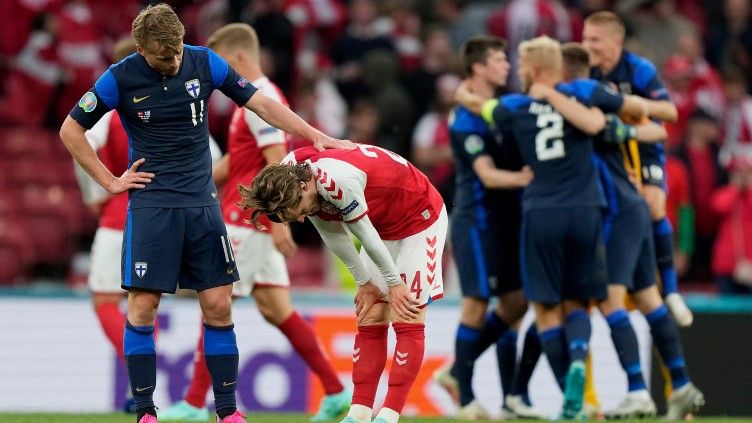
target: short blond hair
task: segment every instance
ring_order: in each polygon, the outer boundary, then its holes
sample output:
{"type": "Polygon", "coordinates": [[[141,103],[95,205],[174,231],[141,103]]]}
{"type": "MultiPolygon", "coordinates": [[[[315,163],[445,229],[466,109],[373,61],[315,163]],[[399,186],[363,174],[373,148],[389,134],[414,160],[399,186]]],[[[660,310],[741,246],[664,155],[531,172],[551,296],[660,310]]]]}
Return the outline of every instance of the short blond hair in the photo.
{"type": "Polygon", "coordinates": [[[625,26],[621,19],[614,13],[609,11],[600,11],[592,14],[587,17],[584,22],[587,25],[610,26],[612,35],[616,35],[623,39],[625,37],[626,31],[625,26]]]}
{"type": "Polygon", "coordinates": [[[243,23],[231,23],[220,28],[213,33],[209,38],[206,46],[216,51],[226,48],[237,48],[242,49],[249,53],[253,58],[258,58],[259,54],[259,43],[257,33],[250,25],[243,23]]]}
{"type": "Polygon", "coordinates": [[[146,51],[154,54],[175,55],[179,54],[182,48],[185,32],[185,28],[172,8],[164,2],[156,5],[151,5],[142,10],[133,21],[132,26],[132,35],[137,45],[146,51]]]}
{"type": "Polygon", "coordinates": [[[518,47],[518,52],[520,57],[525,57],[533,63],[540,66],[551,73],[560,74],[561,72],[563,59],[559,42],[545,35],[521,42],[518,47]]]}

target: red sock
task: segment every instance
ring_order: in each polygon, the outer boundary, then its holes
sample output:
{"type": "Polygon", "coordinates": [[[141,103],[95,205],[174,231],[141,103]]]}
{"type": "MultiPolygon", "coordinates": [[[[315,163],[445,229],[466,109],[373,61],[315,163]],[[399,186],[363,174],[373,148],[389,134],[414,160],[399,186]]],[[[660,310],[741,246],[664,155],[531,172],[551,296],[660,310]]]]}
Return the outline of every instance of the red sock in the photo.
{"type": "Polygon", "coordinates": [[[370,326],[358,326],[353,353],[353,369],[352,378],[354,385],[352,404],[359,404],[373,409],[376,393],[380,377],[386,365],[387,343],[387,337],[388,325],[372,325],[370,326]]]}
{"type": "Polygon", "coordinates": [[[410,323],[394,322],[393,326],[396,333],[396,341],[394,361],[391,367],[388,383],[388,390],[383,406],[401,413],[411,388],[421,367],[424,354],[424,323],[410,323]]]}
{"type": "Polygon", "coordinates": [[[202,321],[201,329],[194,357],[194,362],[193,375],[188,389],[184,397],[185,401],[195,407],[200,408],[205,407],[207,394],[211,385],[211,377],[207,367],[204,352],[204,326],[202,321]]]}
{"type": "Polygon", "coordinates": [[[115,349],[119,358],[124,361],[124,345],[123,341],[126,322],[124,314],[120,311],[118,303],[102,303],[96,307],[95,312],[102,328],[106,336],[115,349]]]}
{"type": "Polygon", "coordinates": [[[309,324],[295,311],[291,315],[291,316],[278,326],[280,330],[287,338],[297,353],[301,356],[308,366],[319,378],[327,395],[342,392],[344,388],[321,347],[317,336],[309,324]]]}

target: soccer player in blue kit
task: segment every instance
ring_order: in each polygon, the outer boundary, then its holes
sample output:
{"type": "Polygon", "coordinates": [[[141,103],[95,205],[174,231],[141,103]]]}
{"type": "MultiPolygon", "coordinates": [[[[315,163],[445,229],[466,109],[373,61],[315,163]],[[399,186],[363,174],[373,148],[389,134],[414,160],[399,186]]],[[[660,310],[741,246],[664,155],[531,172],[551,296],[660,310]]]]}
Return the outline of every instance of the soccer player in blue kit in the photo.
{"type": "MultiPolygon", "coordinates": [[[[601,11],[587,17],[583,31],[583,46],[589,50],[591,61],[591,78],[615,85],[616,89],[624,94],[633,94],[643,98],[647,116],[655,119],[672,122],[676,120],[678,115],[676,107],[671,101],[667,90],[658,75],[655,66],[646,59],[623,49],[625,27],[617,15],[611,12],[601,11]]],[[[663,295],[673,318],[682,328],[691,325],[693,317],[678,291],[676,272],[674,266],[673,230],[666,214],[665,150],[661,143],[644,144],[639,143],[639,151],[641,164],[642,194],[648,205],[653,223],[653,233],[657,263],[661,278],[663,295]]]]}
{"type": "MultiPolygon", "coordinates": [[[[524,191],[522,202],[523,214],[520,245],[521,275],[526,296],[534,306],[539,339],[564,396],[561,418],[568,419],[578,418],[582,409],[585,375],[585,366],[591,329],[587,308],[591,300],[606,299],[605,254],[601,239],[601,203],[592,156],[593,148],[592,137],[603,129],[606,121],[602,111],[590,106],[594,94],[560,83],[562,60],[559,43],[545,36],[522,42],[519,47],[520,62],[519,77],[529,95],[511,94],[487,102],[482,109],[484,119],[495,124],[505,140],[515,140],[525,163],[531,167],[536,177],[524,191]],[[543,99],[537,96],[541,86],[554,87],[558,90],[546,90],[543,99]],[[580,102],[568,98],[575,96],[580,102]]],[[[472,102],[465,103],[460,99],[461,104],[472,107],[472,102]]]]}
{"type": "MultiPolygon", "coordinates": [[[[500,370],[502,389],[506,397],[512,393],[515,375],[517,332],[527,308],[519,276],[519,230],[521,218],[520,202],[521,190],[532,178],[532,171],[523,165],[515,144],[511,142],[499,144],[487,123],[461,105],[452,112],[449,126],[456,172],[455,206],[451,215],[451,240],[463,295],[461,317],[455,341],[455,360],[452,366],[438,370],[434,376],[438,383],[453,395],[458,402],[457,418],[469,420],[489,418],[487,413],[475,399],[472,387],[472,378],[475,361],[490,345],[497,344],[497,357],[500,370]],[[486,314],[491,297],[497,297],[496,308],[486,314]]],[[[493,98],[498,87],[505,85],[510,66],[505,55],[506,41],[496,37],[478,36],[467,40],[462,48],[461,55],[472,92],[486,99],[493,98]]],[[[534,409],[520,401],[518,407],[512,408],[504,401],[504,414],[532,418],[539,418],[534,409]]],[[[539,344],[531,367],[535,367],[540,349],[539,344]]]]}
{"type": "MultiPolygon", "coordinates": [[[[657,272],[653,247],[650,215],[647,205],[632,182],[625,166],[624,145],[617,143],[633,138],[647,145],[665,139],[666,131],[661,125],[651,122],[637,126],[623,125],[615,115],[609,115],[607,130],[596,140],[595,149],[603,191],[608,202],[608,212],[605,218],[604,227],[609,284],[608,299],[598,304],[609,325],[613,342],[628,379],[628,394],[616,408],[605,413],[606,418],[636,418],[654,416],[657,411],[643,378],[637,340],[625,307],[626,293],[631,293],[636,306],[645,316],[650,326],[654,342],[663,360],[669,367],[672,385],[675,390],[668,400],[667,420],[682,420],[690,413],[696,412],[704,403],[704,396],[692,383],[686,368],[678,328],[668,316],[655,282],[657,272]]],[[[588,52],[580,44],[568,43],[561,47],[564,61],[564,80],[588,90],[602,90],[593,103],[607,113],[621,113],[638,117],[640,112],[639,100],[633,96],[619,94],[601,83],[588,78],[590,62],[588,52]]]]}
{"type": "Polygon", "coordinates": [[[71,111],[60,130],[61,139],[76,161],[102,186],[113,194],[130,191],[129,204],[122,254],[122,287],[129,291],[124,347],[138,423],[157,423],[153,394],[156,383],[156,353],[152,335],[161,293],[174,293],[178,286],[197,291],[205,323],[205,355],[213,386],[218,421],[222,423],[244,423],[243,415],[236,407],[235,388],[237,383],[238,353],[231,313],[231,289],[238,275],[217,199],[216,188],[212,180],[206,109],[210,93],[216,88],[281,130],[312,140],[317,147],[352,147],[351,143],[331,138],[313,128],[281,104],[258,93],[251,83],[237,75],[224,60],[209,49],[183,44],[184,28],[174,11],[167,4],[145,7],[133,21],[132,32],[138,51],[107,70],[71,111]],[[129,137],[131,167],[117,178],[104,166],[86,140],[84,133],[111,109],[117,109],[129,137]]]}

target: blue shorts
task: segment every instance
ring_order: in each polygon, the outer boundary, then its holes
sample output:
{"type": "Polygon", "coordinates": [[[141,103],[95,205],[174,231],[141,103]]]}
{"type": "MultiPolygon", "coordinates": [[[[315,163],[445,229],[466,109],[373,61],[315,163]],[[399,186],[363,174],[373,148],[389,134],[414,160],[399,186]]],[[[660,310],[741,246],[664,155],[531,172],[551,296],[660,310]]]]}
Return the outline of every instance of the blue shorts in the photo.
{"type": "Polygon", "coordinates": [[[605,299],[607,295],[607,281],[605,259],[605,251],[601,236],[601,210],[594,206],[578,208],[554,209],[536,209],[527,211],[523,216],[521,242],[522,281],[528,300],[536,303],[547,304],[558,304],[565,300],[596,300],[605,299]]]}
{"type": "Polygon", "coordinates": [[[519,244],[520,222],[519,214],[510,213],[498,222],[494,227],[482,228],[470,219],[466,219],[453,215],[450,230],[452,246],[459,276],[461,289],[463,297],[471,297],[483,299],[488,299],[493,296],[500,296],[504,294],[521,288],[519,268],[519,244]]]}
{"type": "Polygon", "coordinates": [[[665,152],[663,146],[659,144],[649,144],[639,143],[640,162],[642,174],[641,177],[643,184],[652,185],[656,186],[666,191],[665,164],[665,152]]]}
{"type": "Polygon", "coordinates": [[[169,293],[174,293],[178,287],[199,291],[213,287],[231,284],[239,279],[237,268],[223,221],[219,206],[214,206],[187,208],[136,208],[128,211],[123,243],[121,267],[123,289],[130,289],[134,288],[169,293]]]}
{"type": "Polygon", "coordinates": [[[647,205],[643,202],[628,205],[618,211],[614,217],[609,233],[605,235],[606,241],[606,252],[609,283],[622,285],[626,286],[629,292],[638,292],[655,284],[657,268],[654,249],[652,225],[650,214],[647,205]]]}

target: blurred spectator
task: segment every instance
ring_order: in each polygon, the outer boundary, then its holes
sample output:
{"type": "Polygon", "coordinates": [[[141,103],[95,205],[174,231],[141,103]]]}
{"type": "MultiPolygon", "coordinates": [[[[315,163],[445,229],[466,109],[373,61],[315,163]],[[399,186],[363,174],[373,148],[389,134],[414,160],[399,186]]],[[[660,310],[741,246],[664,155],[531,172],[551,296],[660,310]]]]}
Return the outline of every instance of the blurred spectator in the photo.
{"type": "Polygon", "coordinates": [[[681,140],[684,134],[689,116],[697,107],[696,100],[692,86],[694,75],[693,65],[688,57],[679,54],[675,54],[668,59],[663,69],[663,76],[672,101],[675,103],[678,111],[678,118],[676,122],[665,124],[668,134],[666,145],[669,149],[676,148],[681,140]]]}
{"type": "Polygon", "coordinates": [[[294,39],[295,53],[297,54],[304,48],[315,48],[327,51],[331,45],[341,34],[347,25],[348,9],[342,0],[286,0],[284,4],[284,13],[294,26],[294,39]]]}
{"type": "MultiPolygon", "coordinates": [[[[334,136],[342,136],[345,131],[345,122],[347,114],[347,107],[333,83],[325,73],[308,75],[298,83],[298,87],[292,96],[293,110],[311,125],[325,133],[334,136]]],[[[310,145],[310,140],[293,137],[289,142],[291,150],[305,146],[310,145]]]]}
{"type": "Polygon", "coordinates": [[[448,118],[454,102],[454,94],[461,81],[457,75],[451,74],[446,74],[436,79],[437,93],[434,109],[421,117],[414,130],[412,138],[412,155],[413,163],[423,171],[441,194],[447,207],[447,212],[451,211],[451,207],[454,190],[454,171],[451,144],[448,126],[448,118]]]}
{"type": "Polygon", "coordinates": [[[261,59],[272,59],[272,67],[262,65],[263,70],[268,77],[285,92],[289,92],[293,84],[294,46],[294,27],[282,9],[284,0],[252,0],[244,10],[241,16],[242,21],[251,25],[256,30],[261,48],[261,59]]]}
{"type": "Polygon", "coordinates": [[[716,191],[713,196],[712,208],[718,215],[720,222],[718,234],[713,249],[713,271],[721,292],[731,294],[752,294],[752,148],[748,147],[743,151],[737,151],[729,161],[730,184],[716,191]]]}
{"type": "Polygon", "coordinates": [[[695,245],[694,208],[691,201],[690,182],[687,168],[681,160],[669,153],[666,157],[666,170],[668,191],[666,209],[667,216],[673,227],[676,247],[674,251],[674,261],[677,275],[680,279],[686,275],[694,250],[695,245]]]}
{"type": "Polygon", "coordinates": [[[347,122],[346,138],[347,138],[359,143],[375,145],[379,126],[379,113],[375,104],[367,98],[363,97],[355,101],[352,110],[349,115],[347,122]]]}
{"type": "Polygon", "coordinates": [[[439,0],[429,3],[433,8],[432,12],[435,14],[442,26],[447,32],[453,51],[458,51],[466,40],[476,35],[483,33],[487,17],[492,10],[493,5],[488,6],[468,0],[439,0]]]}
{"type": "Polygon", "coordinates": [[[97,20],[99,28],[103,35],[111,40],[116,40],[125,35],[129,35],[131,31],[131,24],[133,20],[139,12],[142,6],[140,0],[99,0],[95,1],[89,1],[88,4],[97,20]]]}
{"type": "Polygon", "coordinates": [[[359,95],[364,93],[366,86],[363,80],[363,72],[360,61],[370,52],[381,50],[395,51],[391,40],[379,31],[376,25],[379,11],[377,2],[373,0],[354,0],[349,4],[350,24],[344,34],[336,40],[331,49],[331,57],[336,67],[335,76],[338,88],[343,96],[349,103],[359,95]]]}
{"type": "Polygon", "coordinates": [[[708,62],[705,58],[705,54],[700,36],[695,31],[688,31],[680,34],[678,40],[678,45],[679,53],[688,57],[693,65],[694,78],[692,84],[692,88],[695,92],[697,106],[713,116],[720,119],[723,111],[724,95],[720,74],[708,62]]]}
{"type": "Polygon", "coordinates": [[[446,30],[435,26],[427,29],[424,39],[424,50],[419,68],[407,74],[403,84],[410,93],[415,105],[416,117],[426,113],[433,102],[436,94],[436,80],[441,75],[459,68],[457,56],[451,45],[446,30]]]}
{"type": "Polygon", "coordinates": [[[93,84],[106,65],[104,53],[102,49],[102,38],[98,23],[86,0],[72,0],[67,2],[58,10],[57,15],[60,30],[57,51],[60,63],[71,76],[57,100],[58,104],[56,115],[59,124],[63,121],[70,111],[70,106],[78,101],[82,93],[87,91],[93,84]]]}
{"type": "Polygon", "coordinates": [[[12,62],[10,71],[4,82],[4,96],[0,100],[0,124],[7,125],[18,125],[37,126],[42,125],[54,106],[53,102],[58,85],[66,78],[66,73],[58,60],[57,50],[58,32],[58,20],[53,14],[43,13],[35,18],[32,32],[26,44],[12,62]]]}
{"type": "Polygon", "coordinates": [[[400,58],[400,64],[403,71],[408,72],[413,71],[419,68],[421,64],[421,58],[423,54],[423,45],[421,39],[422,22],[420,17],[412,7],[411,1],[394,1],[390,10],[391,23],[392,27],[390,31],[395,47],[400,58]]]}
{"type": "MultiPolygon", "coordinates": [[[[512,0],[489,17],[487,25],[489,34],[506,39],[509,47],[507,53],[512,69],[517,69],[517,47],[521,41],[543,35],[547,35],[561,42],[572,41],[580,41],[583,27],[583,20],[577,11],[569,10],[557,0],[512,0]]],[[[515,78],[511,78],[508,85],[514,88],[519,88],[519,81],[515,78]]]]}
{"type": "Polygon", "coordinates": [[[658,69],[662,68],[670,55],[677,51],[678,39],[681,33],[697,30],[692,23],[677,12],[674,0],[638,0],[617,2],[617,9],[625,18],[625,22],[630,30],[631,34],[628,38],[627,44],[635,44],[631,50],[638,51],[656,65],[658,69]]]}
{"type": "Polygon", "coordinates": [[[34,27],[34,22],[40,14],[51,11],[61,0],[0,0],[0,9],[3,17],[0,27],[0,56],[7,56],[12,57],[19,53],[24,46],[28,44],[29,38],[34,27]]]}
{"type": "MultiPolygon", "coordinates": [[[[706,206],[711,203],[712,194],[716,188],[723,184],[725,180],[725,172],[718,164],[718,153],[720,141],[720,129],[716,120],[701,110],[697,110],[688,118],[688,128],[682,143],[676,154],[682,160],[688,174],[688,185],[691,190],[691,204],[695,214],[694,224],[695,240],[696,247],[694,253],[691,272],[694,278],[704,280],[709,277],[711,246],[713,242],[717,228],[717,220],[715,214],[706,206]]],[[[671,181],[673,176],[670,169],[666,169],[669,176],[669,198],[673,201],[674,186],[671,181]]],[[[682,221],[681,217],[677,220],[682,221]]]]}
{"type": "Polygon", "coordinates": [[[744,72],[739,67],[728,67],[723,73],[724,94],[726,99],[723,128],[724,134],[721,152],[719,159],[723,166],[727,166],[735,152],[741,148],[752,144],[752,98],[747,91],[748,81],[744,72]]]}
{"type": "Polygon", "coordinates": [[[374,51],[365,56],[362,63],[363,77],[378,111],[380,118],[376,144],[407,158],[410,152],[410,137],[414,120],[414,107],[410,97],[407,92],[399,83],[399,76],[398,61],[395,54],[387,51],[374,51]]]}
{"type": "MultiPolygon", "coordinates": [[[[723,0],[723,14],[716,21],[711,24],[707,39],[707,54],[709,62],[718,68],[723,68],[730,65],[737,65],[742,67],[748,72],[752,67],[752,8],[748,0],[723,0]]],[[[719,9],[715,3],[710,9],[719,9]]]]}

